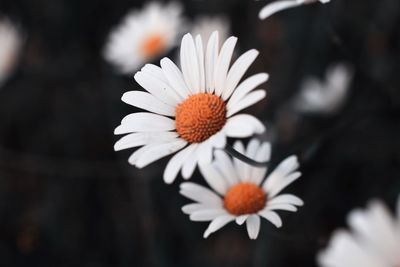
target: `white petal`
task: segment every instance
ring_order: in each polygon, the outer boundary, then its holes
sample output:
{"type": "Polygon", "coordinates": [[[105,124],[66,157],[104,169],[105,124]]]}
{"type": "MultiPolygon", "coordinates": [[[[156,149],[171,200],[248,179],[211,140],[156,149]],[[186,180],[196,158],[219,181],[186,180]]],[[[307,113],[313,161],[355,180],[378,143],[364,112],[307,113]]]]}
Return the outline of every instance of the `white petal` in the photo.
{"type": "Polygon", "coordinates": [[[192,144],[190,145],[194,147],[193,150],[186,159],[182,168],[182,177],[185,179],[189,179],[193,174],[193,173],[195,170],[198,160],[196,152],[197,146],[197,144],[192,144]]]}
{"type": "Polygon", "coordinates": [[[206,79],[206,88],[208,93],[213,93],[215,88],[215,78],[214,74],[218,59],[218,51],[219,47],[218,36],[218,32],[214,31],[211,35],[208,42],[207,47],[205,63],[205,67],[206,73],[205,71],[206,79]]]}
{"type": "Polygon", "coordinates": [[[143,112],[133,113],[128,115],[121,120],[121,125],[116,128],[114,132],[116,135],[134,132],[163,132],[173,130],[175,130],[175,121],[169,118],[155,114],[143,112]]]}
{"type": "Polygon", "coordinates": [[[226,194],[227,188],[227,184],[224,178],[221,174],[221,173],[216,170],[211,164],[203,164],[199,163],[199,169],[207,183],[211,186],[211,188],[222,195],[226,194]]]}
{"type": "Polygon", "coordinates": [[[263,83],[267,81],[269,77],[269,75],[265,73],[260,73],[249,77],[240,84],[239,85],[234,91],[232,95],[227,104],[227,109],[230,109],[236,105],[238,101],[239,101],[258,86],[263,83]]]}
{"type": "Polygon", "coordinates": [[[151,145],[146,145],[138,149],[133,153],[131,155],[128,159],[128,161],[131,165],[135,165],[136,162],[143,154],[152,149],[156,146],[160,145],[158,144],[149,144],[151,145]]]}
{"type": "Polygon", "coordinates": [[[163,178],[165,182],[169,184],[173,182],[187,159],[192,154],[196,147],[192,145],[189,145],[189,146],[179,152],[171,158],[166,167],[164,171],[163,178]]]}
{"type": "Polygon", "coordinates": [[[221,148],[221,149],[225,147],[226,145],[226,136],[224,132],[223,131],[219,131],[219,132],[215,134],[209,138],[209,141],[213,148],[221,148]]]}
{"type": "MultiPolygon", "coordinates": [[[[254,138],[252,138],[247,146],[246,152],[245,154],[248,158],[253,159],[255,159],[256,154],[260,145],[260,141],[258,139],[254,138]]],[[[257,167],[247,164],[246,165],[245,163],[243,172],[244,174],[244,181],[248,182],[252,180],[251,174],[252,176],[252,170],[257,167]]]]}
{"type": "Polygon", "coordinates": [[[215,82],[215,94],[220,97],[225,88],[226,82],[227,74],[232,56],[237,40],[237,38],[235,37],[231,37],[226,40],[221,49],[218,59],[214,74],[215,82]]]}
{"type": "Polygon", "coordinates": [[[190,92],[194,94],[200,93],[200,78],[199,76],[200,72],[197,54],[196,51],[196,47],[193,39],[190,33],[188,33],[183,36],[181,46],[181,54],[180,52],[181,66],[183,76],[190,92]]]}
{"type": "MultiPolygon", "coordinates": [[[[238,178],[241,181],[239,182],[243,182],[247,180],[247,177],[245,176],[245,172],[244,172],[246,165],[242,160],[235,158],[233,158],[233,161],[238,178]]],[[[240,141],[236,141],[233,146],[233,148],[237,151],[242,154],[245,154],[245,148],[242,142],[240,141]]]]}
{"type": "Polygon", "coordinates": [[[215,159],[214,163],[219,170],[223,175],[230,186],[232,186],[238,183],[239,179],[235,170],[235,168],[232,161],[228,155],[224,152],[220,150],[216,150],[214,153],[215,159]]]}
{"type": "Polygon", "coordinates": [[[213,149],[213,147],[209,139],[199,144],[198,143],[198,148],[196,151],[197,157],[199,161],[199,163],[206,164],[207,164],[211,163],[212,159],[213,149]]]}
{"type": "Polygon", "coordinates": [[[290,156],[281,162],[269,176],[268,176],[263,185],[264,191],[268,192],[278,184],[281,184],[283,179],[284,181],[288,175],[292,172],[296,170],[299,166],[298,160],[296,156],[290,156]]]}
{"type": "Polygon", "coordinates": [[[145,72],[137,72],[134,77],[134,78],[138,83],[140,85],[155,97],[159,100],[168,105],[174,107],[180,103],[180,98],[170,86],[165,82],[156,78],[145,72]]]}
{"type": "MultiPolygon", "coordinates": [[[[270,159],[271,151],[271,147],[270,143],[266,142],[264,142],[259,148],[254,159],[257,161],[262,162],[268,162],[270,159]]],[[[260,185],[265,176],[267,172],[267,167],[253,167],[251,173],[250,177],[251,177],[250,181],[257,185],[260,185]]]]}
{"type": "Polygon", "coordinates": [[[261,211],[258,214],[266,219],[276,226],[278,228],[280,228],[282,225],[282,221],[278,214],[276,212],[272,211],[270,211],[265,209],[261,211]]]}
{"type": "Polygon", "coordinates": [[[189,182],[185,182],[180,185],[180,194],[194,201],[198,202],[202,204],[206,204],[213,207],[222,207],[223,205],[222,200],[217,194],[205,187],[194,183],[189,182]]]}
{"type": "Polygon", "coordinates": [[[139,91],[131,91],[124,93],[122,97],[122,101],[133,106],[152,112],[168,116],[175,116],[175,108],[164,103],[159,100],[152,95],[148,93],[139,91]]]}
{"type": "Polygon", "coordinates": [[[168,58],[163,58],[160,62],[164,74],[172,88],[184,99],[188,98],[190,92],[184,80],[181,72],[177,66],[168,58]]]}
{"type": "Polygon", "coordinates": [[[235,217],[231,215],[223,215],[214,219],[209,225],[203,236],[205,238],[206,238],[212,233],[213,233],[221,228],[227,224],[235,219],[235,217]]]}
{"type": "Polygon", "coordinates": [[[161,68],[160,67],[153,64],[146,64],[141,70],[142,72],[152,76],[165,83],[168,83],[168,81],[164,75],[164,74],[161,68]]]}
{"type": "Polygon", "coordinates": [[[216,208],[212,209],[206,209],[194,212],[190,215],[190,220],[195,221],[211,221],[215,219],[217,217],[224,215],[228,214],[227,213],[224,209],[220,208],[216,208]]]}
{"type": "Polygon", "coordinates": [[[223,129],[228,137],[239,138],[245,138],[253,135],[254,134],[260,134],[265,131],[265,127],[258,119],[251,115],[245,114],[239,114],[228,119],[223,129]]]}
{"type": "Polygon", "coordinates": [[[227,110],[227,115],[225,116],[229,117],[242,110],[258,102],[264,98],[265,98],[266,94],[266,91],[264,90],[257,90],[248,94],[231,108],[227,110]]]}
{"type": "Polygon", "coordinates": [[[264,189],[268,194],[270,197],[274,197],[276,195],[289,185],[299,178],[301,175],[301,173],[299,172],[294,172],[283,179],[277,180],[277,181],[273,186],[269,187],[265,187],[264,189]]]}
{"type": "Polygon", "coordinates": [[[200,82],[200,91],[201,93],[205,93],[206,91],[205,82],[206,84],[205,77],[205,62],[203,45],[202,38],[199,34],[197,37],[196,35],[196,49],[198,58],[199,68],[200,74],[199,72],[200,82]]]}
{"type": "Polygon", "coordinates": [[[227,100],[231,95],[247,70],[254,61],[258,55],[259,53],[257,50],[253,49],[248,51],[238,58],[232,66],[228,73],[225,88],[222,94],[222,98],[223,100],[227,100]]]}
{"type": "Polygon", "coordinates": [[[260,217],[257,215],[250,215],[246,221],[247,231],[250,238],[251,239],[256,239],[258,236],[260,228],[260,217]]]}
{"type": "Polygon", "coordinates": [[[299,206],[303,206],[304,204],[304,203],[301,199],[294,195],[290,194],[283,194],[271,199],[269,199],[267,205],[284,204],[289,204],[299,206]]]}
{"type": "Polygon", "coordinates": [[[295,212],[297,211],[297,207],[289,204],[275,204],[273,205],[267,205],[266,210],[283,210],[288,211],[295,212]]]}
{"type": "Polygon", "coordinates": [[[149,150],[142,154],[140,158],[136,161],[135,166],[138,168],[142,168],[153,162],[157,160],[173,153],[179,150],[185,146],[186,146],[187,142],[186,141],[181,139],[178,139],[175,141],[161,144],[149,150]]]}
{"type": "Polygon", "coordinates": [[[302,4],[297,1],[293,0],[284,0],[280,1],[276,1],[269,4],[262,8],[259,13],[259,17],[261,20],[265,19],[270,16],[280,11],[297,6],[301,5],[302,4]]]}
{"type": "Polygon", "coordinates": [[[249,216],[249,214],[243,214],[245,215],[241,215],[236,218],[236,223],[239,225],[241,225],[246,221],[249,216]]]}
{"type": "Polygon", "coordinates": [[[182,209],[183,213],[188,214],[190,214],[197,211],[208,209],[212,208],[208,205],[197,203],[191,203],[193,204],[188,204],[182,207],[182,209]]]}
{"type": "Polygon", "coordinates": [[[114,150],[117,151],[125,149],[132,148],[149,144],[153,143],[164,142],[169,142],[177,138],[178,134],[175,132],[142,132],[140,133],[135,133],[129,134],[123,137],[116,142],[114,146],[114,150]]]}

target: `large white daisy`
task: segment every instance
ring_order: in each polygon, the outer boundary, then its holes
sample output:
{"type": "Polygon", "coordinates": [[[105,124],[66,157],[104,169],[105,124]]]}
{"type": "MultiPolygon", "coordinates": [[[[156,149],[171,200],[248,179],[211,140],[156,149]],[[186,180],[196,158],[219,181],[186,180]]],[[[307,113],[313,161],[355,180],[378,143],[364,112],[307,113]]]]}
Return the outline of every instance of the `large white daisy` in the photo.
{"type": "Polygon", "coordinates": [[[397,216],[393,217],[385,205],[380,201],[376,200],[371,202],[365,210],[358,209],[351,212],[348,217],[348,221],[352,231],[339,230],[334,233],[327,248],[318,254],[318,261],[320,266],[327,267],[400,267],[400,196],[397,205],[397,216]]]}
{"type": "MultiPolygon", "coordinates": [[[[211,164],[206,165],[200,164],[200,170],[206,181],[213,191],[203,186],[189,182],[182,183],[180,187],[180,193],[186,197],[196,202],[191,204],[185,205],[182,209],[184,213],[189,214],[192,221],[211,221],[204,235],[204,239],[231,221],[236,221],[240,225],[246,222],[248,234],[251,239],[257,239],[260,227],[260,217],[265,218],[277,227],[282,227],[282,220],[275,210],[297,211],[297,206],[303,206],[303,200],[291,194],[278,194],[286,187],[302,175],[297,171],[299,164],[296,156],[290,156],[277,166],[277,168],[262,182],[267,171],[267,167],[262,168],[254,167],[236,159],[232,160],[225,152],[218,149],[215,153],[215,161],[211,164]]],[[[252,158],[262,161],[268,161],[270,157],[270,144],[266,142],[261,144],[257,139],[252,139],[246,149],[240,141],[235,142],[234,148],[252,158]]]]}
{"type": "Polygon", "coordinates": [[[143,167],[163,157],[183,149],[170,160],[164,172],[164,179],[168,184],[173,181],[181,169],[183,178],[190,178],[198,162],[211,163],[213,148],[225,148],[226,137],[243,138],[261,133],[266,129],[257,118],[248,114],[236,114],[240,111],[250,106],[264,98],[267,93],[263,90],[253,90],[268,79],[268,75],[264,73],[254,75],[239,83],[246,71],[258,55],[258,51],[252,49],[240,56],[229,69],[232,54],[237,40],[236,36],[227,39],[219,51],[218,33],[214,32],[211,36],[205,49],[203,49],[201,36],[197,36],[195,42],[189,33],[183,37],[181,47],[181,71],[169,58],[162,58],[160,67],[148,64],[135,74],[134,79],[149,92],[131,91],[126,93],[121,97],[124,102],[147,111],[130,114],[123,119],[120,126],[115,129],[115,134],[129,134],[119,140],[115,145],[115,150],[144,146],[134,152],[128,161],[139,168],[143,167]]]}
{"type": "Polygon", "coordinates": [[[330,0],[279,0],[281,1],[276,1],[268,4],[260,10],[259,14],[259,18],[263,20],[264,19],[271,16],[276,13],[281,11],[287,9],[303,5],[308,4],[319,2],[324,4],[330,2],[330,0]]]}
{"type": "Polygon", "coordinates": [[[166,54],[172,48],[176,46],[182,35],[184,20],[181,14],[182,10],[181,6],[176,3],[162,4],[158,2],[150,2],[141,10],[136,10],[131,12],[124,18],[122,23],[111,32],[104,51],[104,55],[105,59],[116,66],[120,72],[126,74],[135,71],[147,62],[156,60],[166,54]]]}
{"type": "Polygon", "coordinates": [[[22,45],[23,38],[21,33],[17,26],[14,25],[10,20],[6,19],[2,19],[0,22],[0,87],[14,70],[17,64],[20,50],[22,45]]]}

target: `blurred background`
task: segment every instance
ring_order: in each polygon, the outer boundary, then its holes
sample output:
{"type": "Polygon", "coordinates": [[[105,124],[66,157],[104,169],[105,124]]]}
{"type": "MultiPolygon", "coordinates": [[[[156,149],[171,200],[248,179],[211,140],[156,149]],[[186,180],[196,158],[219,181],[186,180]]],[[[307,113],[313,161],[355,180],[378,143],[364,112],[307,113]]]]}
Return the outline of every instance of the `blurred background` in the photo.
{"type": "MultiPolygon", "coordinates": [[[[208,223],[192,223],[180,210],[188,201],[178,194],[179,179],[172,185],[164,185],[162,176],[168,157],[140,170],[129,165],[127,159],[132,151],[114,152],[113,145],[117,139],[112,132],[123,116],[135,110],[119,100],[124,91],[139,89],[132,75],[121,75],[101,57],[109,33],[129,10],[142,7],[145,1],[121,0],[108,1],[48,0],[0,0],[0,13],[18,24],[25,36],[17,67],[0,89],[0,266],[83,266],[87,267],[126,266],[231,266],[267,266],[271,267],[316,266],[315,253],[325,247],[333,230],[346,225],[344,216],[354,207],[364,207],[370,198],[382,198],[392,209],[400,189],[400,2],[396,0],[333,0],[328,4],[313,4],[281,12],[263,21],[257,18],[259,10],[270,1],[230,0],[183,0],[184,16],[190,21],[200,14],[223,15],[229,20],[232,34],[240,38],[236,50],[238,55],[251,48],[259,49],[260,55],[247,74],[267,71],[271,76],[266,86],[267,98],[249,110],[267,124],[267,135],[260,137],[273,143],[271,167],[290,154],[299,154],[303,177],[286,190],[305,199],[306,205],[296,213],[281,212],[285,226],[279,230],[263,219],[259,239],[250,241],[245,230],[233,223],[205,239],[201,237],[208,223]],[[305,77],[312,76],[324,81],[327,68],[336,62],[345,62],[353,68],[354,74],[342,106],[335,113],[302,113],[292,107],[292,99],[298,95],[305,77]]],[[[197,171],[193,181],[202,181],[197,171]]],[[[170,51],[169,56],[175,57],[176,49],[170,51]]]]}

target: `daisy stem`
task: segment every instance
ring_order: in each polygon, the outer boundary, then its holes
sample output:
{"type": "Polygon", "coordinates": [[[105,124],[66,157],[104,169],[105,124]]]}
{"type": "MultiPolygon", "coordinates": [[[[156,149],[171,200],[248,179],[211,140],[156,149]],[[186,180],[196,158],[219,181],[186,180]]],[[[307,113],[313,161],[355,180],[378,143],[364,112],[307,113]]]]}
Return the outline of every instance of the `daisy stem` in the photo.
{"type": "Polygon", "coordinates": [[[264,167],[269,163],[267,162],[259,162],[252,159],[239,152],[229,145],[226,145],[224,149],[226,153],[227,153],[233,157],[234,157],[250,165],[257,167],[264,167]]]}

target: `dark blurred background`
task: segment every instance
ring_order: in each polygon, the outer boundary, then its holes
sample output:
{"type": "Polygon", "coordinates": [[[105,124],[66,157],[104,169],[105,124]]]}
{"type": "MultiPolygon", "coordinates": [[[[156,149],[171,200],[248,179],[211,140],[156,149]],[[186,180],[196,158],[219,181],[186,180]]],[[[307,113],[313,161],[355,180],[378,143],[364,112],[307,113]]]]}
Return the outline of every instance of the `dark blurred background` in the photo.
{"type": "MultiPolygon", "coordinates": [[[[229,18],[233,34],[239,37],[238,54],[255,47],[262,53],[248,73],[266,71],[272,76],[266,87],[268,97],[250,110],[265,122],[273,139],[272,166],[294,152],[301,157],[303,177],[286,190],[302,197],[306,204],[296,214],[281,212],[285,225],[279,230],[263,219],[259,240],[249,241],[245,228],[232,223],[205,240],[202,235],[208,223],[192,223],[179,209],[188,201],[178,194],[179,178],[174,185],[165,185],[161,179],[167,158],[141,170],[128,165],[127,158],[132,151],[113,152],[113,144],[117,139],[112,132],[123,117],[134,109],[119,100],[124,91],[139,89],[132,76],[120,76],[102,59],[101,52],[109,32],[131,8],[141,8],[143,1],[123,0],[106,1],[54,0],[0,0],[0,12],[18,22],[27,36],[17,69],[0,90],[0,266],[83,266],[87,267],[126,266],[219,266],[266,266],[270,267],[315,266],[315,253],[325,246],[333,229],[345,226],[345,217],[350,209],[364,206],[370,198],[381,198],[393,207],[400,188],[400,0],[333,0],[325,6],[319,3],[284,11],[262,22],[257,18],[258,12],[269,1],[219,0],[184,0],[185,15],[190,19],[200,14],[224,14],[229,18]],[[323,78],[327,65],[343,60],[353,66],[355,73],[348,98],[340,112],[329,116],[290,114],[286,103],[298,92],[303,76],[314,75],[323,78]]],[[[197,172],[193,180],[200,181],[201,177],[197,172]]]]}

